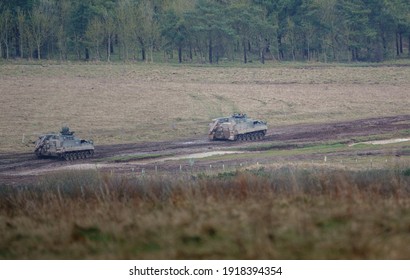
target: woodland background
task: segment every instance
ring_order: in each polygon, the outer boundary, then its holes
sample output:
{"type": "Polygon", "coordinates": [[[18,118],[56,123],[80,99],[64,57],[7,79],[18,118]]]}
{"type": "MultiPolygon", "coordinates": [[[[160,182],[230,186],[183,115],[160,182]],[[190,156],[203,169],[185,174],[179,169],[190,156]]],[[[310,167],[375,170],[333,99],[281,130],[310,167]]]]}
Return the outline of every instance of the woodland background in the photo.
{"type": "Polygon", "coordinates": [[[1,0],[0,5],[0,59],[24,59],[78,60],[131,61],[195,63],[219,63],[223,61],[249,62],[286,61],[351,62],[356,61],[376,62],[410,56],[410,2],[405,0],[210,0],[36,0],[1,0]]]}

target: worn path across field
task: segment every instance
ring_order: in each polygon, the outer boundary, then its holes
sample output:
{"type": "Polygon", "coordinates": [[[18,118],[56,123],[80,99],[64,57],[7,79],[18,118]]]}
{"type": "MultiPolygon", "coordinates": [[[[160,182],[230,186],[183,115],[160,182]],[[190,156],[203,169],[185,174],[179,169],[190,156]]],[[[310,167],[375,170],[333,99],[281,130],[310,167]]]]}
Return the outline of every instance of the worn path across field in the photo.
{"type": "MultiPolygon", "coordinates": [[[[168,158],[172,157],[196,154],[202,154],[212,151],[224,151],[228,149],[246,147],[250,142],[228,142],[222,141],[210,142],[204,137],[175,141],[153,142],[96,146],[96,153],[93,159],[70,162],[53,159],[38,159],[31,153],[12,154],[14,153],[0,154],[0,183],[11,184],[16,184],[30,180],[38,175],[54,170],[71,169],[88,168],[92,166],[107,170],[122,171],[130,169],[128,163],[132,162],[136,166],[142,165],[146,168],[151,168],[168,158]]],[[[410,115],[400,115],[388,117],[375,118],[322,124],[306,124],[271,127],[262,143],[278,143],[277,147],[271,144],[270,149],[287,149],[306,144],[312,144],[320,142],[338,140],[354,142],[355,138],[375,135],[392,134],[396,132],[410,129],[410,115]]],[[[175,169],[178,164],[168,160],[162,168],[175,169]]],[[[258,152],[253,160],[258,160],[258,152]]]]}

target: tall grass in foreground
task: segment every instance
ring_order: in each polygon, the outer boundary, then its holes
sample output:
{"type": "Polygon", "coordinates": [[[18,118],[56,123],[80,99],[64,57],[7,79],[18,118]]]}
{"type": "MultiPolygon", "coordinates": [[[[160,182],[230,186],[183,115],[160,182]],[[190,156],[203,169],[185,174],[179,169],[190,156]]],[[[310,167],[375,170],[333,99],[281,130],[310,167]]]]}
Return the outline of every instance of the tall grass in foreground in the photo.
{"type": "Polygon", "coordinates": [[[262,168],[255,170],[229,172],[211,176],[204,174],[172,178],[168,176],[130,178],[91,171],[71,171],[47,176],[35,185],[17,187],[0,186],[0,258],[5,259],[342,259],[410,259],[410,178],[408,169],[361,171],[303,169],[292,167],[284,167],[277,169],[262,168]]]}

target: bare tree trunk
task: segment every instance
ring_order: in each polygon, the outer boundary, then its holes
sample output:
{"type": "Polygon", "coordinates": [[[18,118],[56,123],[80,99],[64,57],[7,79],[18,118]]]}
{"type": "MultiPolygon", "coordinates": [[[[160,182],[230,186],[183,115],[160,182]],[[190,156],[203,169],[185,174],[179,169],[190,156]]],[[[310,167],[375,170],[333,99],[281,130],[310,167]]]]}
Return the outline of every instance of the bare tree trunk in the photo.
{"type": "Polygon", "coordinates": [[[403,52],[403,34],[401,33],[399,33],[399,40],[400,50],[400,54],[404,53],[403,52]]]}
{"type": "Polygon", "coordinates": [[[33,54],[34,50],[33,50],[34,48],[32,43],[34,43],[30,41],[32,40],[29,40],[29,45],[28,43],[29,50],[29,54],[28,59],[31,60],[33,59],[33,54]]]}
{"type": "Polygon", "coordinates": [[[40,60],[41,58],[40,49],[40,45],[41,44],[37,43],[37,59],[40,60]]]}
{"type": "Polygon", "coordinates": [[[182,48],[179,44],[178,49],[178,62],[181,63],[182,63],[182,48]]]}
{"type": "Polygon", "coordinates": [[[244,62],[246,65],[247,61],[247,53],[246,44],[244,40],[243,45],[243,56],[244,62]]]}
{"type": "Polygon", "coordinates": [[[284,57],[284,53],[282,47],[282,38],[283,37],[279,36],[277,38],[277,44],[278,48],[277,46],[278,52],[278,59],[279,61],[283,60],[284,57]]]}
{"type": "Polygon", "coordinates": [[[20,36],[19,45],[20,58],[23,59],[24,55],[23,46],[22,36],[20,36]]]}
{"type": "Polygon", "coordinates": [[[85,59],[87,62],[90,58],[89,50],[86,46],[85,51],[85,59]]]}
{"type": "Polygon", "coordinates": [[[5,41],[6,51],[6,58],[8,61],[9,57],[9,49],[7,41],[7,39],[5,40],[6,42],[5,41]]]}
{"type": "Polygon", "coordinates": [[[18,7],[17,14],[18,31],[19,35],[19,55],[21,59],[22,59],[24,55],[23,52],[23,43],[24,29],[25,16],[24,12],[21,11],[18,7]]]}
{"type": "Polygon", "coordinates": [[[146,57],[145,46],[144,42],[141,37],[139,37],[137,38],[140,43],[141,47],[141,51],[142,61],[146,61],[146,57]]]}
{"type": "Polygon", "coordinates": [[[111,44],[110,46],[111,42],[111,38],[110,37],[112,36],[108,35],[107,44],[107,59],[108,63],[110,61],[111,49],[111,44]]]}
{"type": "Polygon", "coordinates": [[[99,44],[100,43],[96,42],[96,58],[98,62],[100,59],[100,57],[99,44]]]}
{"type": "Polygon", "coordinates": [[[141,50],[142,60],[145,61],[146,61],[146,56],[145,49],[143,46],[141,50]]]}
{"type": "Polygon", "coordinates": [[[260,52],[260,61],[263,65],[265,62],[265,52],[267,48],[267,44],[265,40],[263,40],[261,36],[259,36],[260,48],[259,46],[260,52]]]}
{"type": "Polygon", "coordinates": [[[409,34],[408,41],[408,55],[410,58],[410,36],[409,34]]]}
{"type": "Polygon", "coordinates": [[[213,55],[212,42],[212,38],[210,38],[209,41],[209,62],[211,65],[213,61],[212,60],[213,55]]]}

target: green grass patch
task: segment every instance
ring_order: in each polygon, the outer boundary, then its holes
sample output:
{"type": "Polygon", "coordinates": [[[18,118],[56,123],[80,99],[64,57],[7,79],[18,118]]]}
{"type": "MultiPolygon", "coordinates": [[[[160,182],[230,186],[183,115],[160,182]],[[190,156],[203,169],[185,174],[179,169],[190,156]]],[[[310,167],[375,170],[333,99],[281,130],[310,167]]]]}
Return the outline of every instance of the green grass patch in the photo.
{"type": "Polygon", "coordinates": [[[356,143],[374,141],[385,140],[397,138],[406,137],[410,135],[410,130],[399,130],[392,133],[378,134],[370,135],[366,136],[362,136],[356,137],[350,139],[350,142],[356,143]]]}
{"type": "Polygon", "coordinates": [[[214,161],[223,160],[232,160],[251,159],[255,157],[255,152],[257,152],[258,158],[266,158],[274,156],[288,156],[319,153],[323,153],[323,154],[352,149],[345,144],[337,142],[339,143],[309,144],[279,144],[275,143],[271,144],[264,144],[252,146],[241,148],[238,150],[245,151],[250,151],[250,153],[243,153],[220,155],[216,155],[201,159],[198,159],[198,161],[206,161],[210,160],[214,161]]]}
{"type": "Polygon", "coordinates": [[[338,142],[315,143],[290,143],[275,142],[263,143],[245,147],[238,149],[245,151],[282,151],[296,150],[310,151],[326,149],[336,149],[346,147],[347,141],[336,141],[338,142]]]}
{"type": "Polygon", "coordinates": [[[403,136],[410,136],[410,129],[406,129],[408,130],[402,130],[398,131],[398,133],[396,134],[403,136]]]}
{"type": "Polygon", "coordinates": [[[239,150],[244,151],[262,151],[277,150],[292,149],[301,148],[305,146],[304,144],[290,144],[279,142],[270,142],[268,143],[260,143],[253,145],[241,148],[239,148],[239,150]]]}
{"type": "Polygon", "coordinates": [[[393,151],[399,151],[400,154],[406,155],[410,153],[408,146],[403,146],[403,143],[395,143],[380,145],[375,145],[363,143],[359,143],[352,146],[349,146],[350,141],[344,140],[335,142],[317,143],[297,143],[287,144],[276,142],[262,143],[240,148],[232,148],[232,150],[246,151],[243,153],[237,153],[221,155],[216,155],[201,159],[197,159],[197,161],[207,161],[242,160],[247,160],[255,158],[255,153],[259,159],[266,159],[279,156],[284,157],[303,155],[309,156],[317,154],[322,155],[347,152],[351,154],[351,156],[342,157],[337,160],[348,161],[358,156],[369,155],[376,155],[382,153],[390,154],[394,155],[393,151]]]}
{"type": "Polygon", "coordinates": [[[107,158],[100,159],[97,161],[104,162],[102,161],[106,162],[106,161],[110,162],[114,162],[118,163],[125,162],[135,161],[147,159],[152,159],[169,156],[170,156],[174,155],[170,153],[168,154],[145,154],[131,155],[115,156],[107,158]]]}

